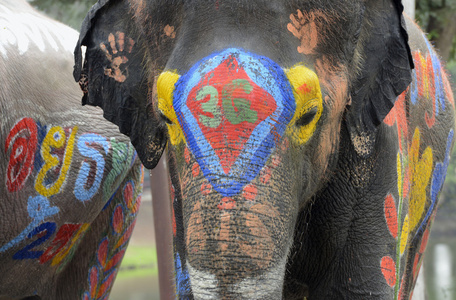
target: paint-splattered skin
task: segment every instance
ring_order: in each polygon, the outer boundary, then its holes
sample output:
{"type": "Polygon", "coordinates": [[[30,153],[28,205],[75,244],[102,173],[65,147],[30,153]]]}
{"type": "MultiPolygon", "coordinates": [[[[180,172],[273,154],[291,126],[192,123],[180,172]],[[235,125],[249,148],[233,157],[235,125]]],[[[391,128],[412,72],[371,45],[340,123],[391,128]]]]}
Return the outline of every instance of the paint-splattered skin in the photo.
{"type": "MultiPolygon", "coordinates": [[[[169,157],[177,299],[184,299],[334,299],[397,299],[410,296],[418,267],[413,265],[424,250],[423,232],[436,206],[436,197],[441,187],[451,148],[454,125],[454,105],[443,75],[415,82],[420,87],[434,81],[444,96],[433,102],[433,93],[424,89],[414,98],[404,94],[413,79],[412,59],[421,55],[426,63],[428,49],[421,32],[409,23],[412,48],[408,48],[408,36],[401,22],[402,4],[394,0],[340,1],[325,0],[287,1],[174,1],[132,1],[101,2],[92,10],[85,22],[78,47],[85,44],[88,48],[84,65],[77,51],[75,79],[80,80],[86,93],[82,102],[102,107],[114,123],[129,134],[144,164],[151,169],[165,147],[169,157]],[[122,67],[115,66],[108,45],[112,36],[131,38],[135,44],[122,67]],[[128,122],[132,109],[124,109],[125,102],[144,115],[135,114],[149,130],[137,130],[138,123],[128,122]],[[147,148],[139,144],[141,140],[147,141],[147,148]],[[112,99],[113,93],[126,95],[112,99]]],[[[419,74],[431,72],[423,65],[419,74]]]]}
{"type": "Polygon", "coordinates": [[[7,1],[0,4],[0,17],[2,28],[0,44],[0,64],[1,68],[0,101],[1,114],[0,127],[0,271],[0,299],[19,299],[36,295],[44,299],[82,299],[85,292],[89,299],[97,299],[108,295],[115,274],[131,233],[130,225],[134,223],[142,189],[142,167],[128,139],[118,133],[118,129],[103,119],[99,110],[80,106],[78,98],[81,93],[71,77],[72,67],[71,57],[77,33],[65,26],[49,19],[30,8],[28,4],[17,1],[7,1]],[[105,285],[101,284],[104,279],[108,279],[105,285]],[[65,44],[65,39],[73,41],[65,44]]]}
{"type": "MultiPolygon", "coordinates": [[[[323,263],[316,270],[324,270],[332,275],[310,273],[289,278],[294,284],[305,283],[318,288],[312,291],[317,298],[328,299],[344,297],[343,290],[358,294],[366,290],[378,290],[368,299],[410,299],[418,275],[433,218],[437,207],[438,197],[445,175],[454,139],[454,100],[445,70],[439,65],[433,68],[438,57],[415,23],[407,21],[415,67],[412,76],[429,76],[426,81],[419,77],[398,99],[394,107],[381,126],[376,137],[378,147],[367,157],[352,155],[356,151],[350,143],[340,144],[338,171],[328,184],[331,188],[320,191],[298,218],[297,232],[308,232],[295,240],[295,251],[299,253],[293,262],[300,261],[304,264],[291,270],[316,269],[312,262],[316,260],[323,263]],[[425,121],[434,114],[438,105],[438,112],[432,125],[425,121]],[[333,191],[344,190],[343,195],[333,191]],[[346,178],[351,178],[349,186],[346,178]],[[328,207],[327,202],[335,203],[328,207]]],[[[341,136],[349,134],[342,130],[341,136]]]]}

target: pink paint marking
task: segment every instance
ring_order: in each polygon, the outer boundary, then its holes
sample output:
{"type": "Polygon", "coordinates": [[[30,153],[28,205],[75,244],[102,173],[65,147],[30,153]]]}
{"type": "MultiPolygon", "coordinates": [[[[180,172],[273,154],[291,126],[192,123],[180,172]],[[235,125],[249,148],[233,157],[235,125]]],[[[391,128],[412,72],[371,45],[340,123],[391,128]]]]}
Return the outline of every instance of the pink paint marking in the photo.
{"type": "Polygon", "coordinates": [[[233,199],[229,197],[225,197],[223,198],[222,198],[220,203],[218,204],[217,208],[220,210],[230,210],[236,208],[236,201],[233,199]]]}

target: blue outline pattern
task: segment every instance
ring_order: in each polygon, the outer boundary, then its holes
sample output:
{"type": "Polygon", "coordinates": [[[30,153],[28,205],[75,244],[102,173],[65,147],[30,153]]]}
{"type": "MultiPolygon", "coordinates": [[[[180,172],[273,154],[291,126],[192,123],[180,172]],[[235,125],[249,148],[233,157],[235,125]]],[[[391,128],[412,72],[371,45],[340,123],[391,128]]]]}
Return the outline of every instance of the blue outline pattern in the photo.
{"type": "Polygon", "coordinates": [[[213,54],[203,59],[196,64],[184,75],[180,77],[175,87],[173,105],[180,125],[185,135],[189,148],[198,162],[203,173],[215,190],[227,198],[239,193],[241,189],[256,177],[267,161],[275,145],[275,135],[282,136],[293,116],[296,108],[295,100],[291,86],[282,68],[274,62],[268,58],[250,53],[240,49],[228,48],[221,52],[213,54]],[[224,172],[219,159],[214,150],[204,135],[186,103],[188,96],[193,88],[198,85],[205,75],[213,70],[231,56],[236,58],[240,66],[256,84],[266,91],[275,99],[277,106],[275,111],[255,128],[242,151],[231,168],[228,176],[224,172]]]}

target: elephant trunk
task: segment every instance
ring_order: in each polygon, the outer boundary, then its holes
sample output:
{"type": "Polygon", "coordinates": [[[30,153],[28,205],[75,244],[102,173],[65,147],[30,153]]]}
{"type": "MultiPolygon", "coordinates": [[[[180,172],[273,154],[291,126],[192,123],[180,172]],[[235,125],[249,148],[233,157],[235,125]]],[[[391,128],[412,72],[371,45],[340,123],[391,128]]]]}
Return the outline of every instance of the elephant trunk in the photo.
{"type": "MultiPolygon", "coordinates": [[[[254,183],[247,185],[239,195],[228,197],[222,197],[213,191],[195,201],[184,201],[185,242],[187,251],[187,268],[189,272],[192,290],[196,299],[222,299],[280,299],[288,252],[291,245],[293,235],[292,230],[295,218],[292,207],[294,202],[289,195],[282,195],[281,202],[277,204],[277,196],[271,197],[271,193],[277,194],[279,191],[254,183]]],[[[207,186],[202,178],[203,183],[199,180],[190,182],[188,190],[200,190],[207,186]]]]}

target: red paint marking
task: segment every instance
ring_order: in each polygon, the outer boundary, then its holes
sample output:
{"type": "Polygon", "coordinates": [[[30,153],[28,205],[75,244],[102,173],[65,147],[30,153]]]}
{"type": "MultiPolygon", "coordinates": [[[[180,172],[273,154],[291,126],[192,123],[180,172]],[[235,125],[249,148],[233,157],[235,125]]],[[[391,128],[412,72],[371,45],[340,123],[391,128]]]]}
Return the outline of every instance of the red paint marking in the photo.
{"type": "Polygon", "coordinates": [[[280,165],[281,161],[281,158],[278,156],[274,155],[272,158],[272,165],[275,169],[276,168],[280,165]]]}
{"type": "Polygon", "coordinates": [[[263,184],[268,184],[270,181],[272,176],[272,172],[270,168],[269,167],[265,167],[260,173],[261,175],[260,179],[263,184]]]}
{"type": "Polygon", "coordinates": [[[97,258],[100,265],[104,268],[106,265],[108,249],[109,240],[107,238],[103,240],[99,246],[97,253],[97,258]]]}
{"type": "Polygon", "coordinates": [[[230,210],[235,208],[236,206],[236,201],[233,199],[229,197],[224,197],[223,199],[222,197],[220,204],[219,202],[218,206],[217,206],[219,210],[230,210]]]}
{"type": "MultiPolygon", "coordinates": [[[[405,272],[404,275],[402,277],[401,281],[400,288],[398,296],[398,299],[402,300],[403,299],[402,296],[403,292],[404,294],[405,283],[404,285],[405,277],[405,272]]],[[[409,299],[412,299],[412,294],[411,294],[409,299]]],[[[413,291],[412,292],[413,294],[413,291]]]]}
{"type": "Polygon", "coordinates": [[[405,172],[403,180],[403,199],[406,199],[410,190],[410,182],[409,184],[410,176],[410,167],[407,167],[405,170],[405,172]]]}
{"type": "Polygon", "coordinates": [[[184,150],[184,155],[186,163],[189,164],[190,164],[191,156],[189,149],[186,146],[184,150]]]}
{"type": "MultiPolygon", "coordinates": [[[[197,121],[200,128],[206,139],[214,150],[219,159],[224,172],[228,174],[232,166],[243,149],[255,128],[275,111],[277,107],[275,99],[265,90],[251,80],[246,72],[238,63],[235,57],[230,56],[212,71],[206,74],[202,79],[191,91],[187,99],[187,105],[193,115],[197,121]],[[256,120],[254,123],[243,121],[237,124],[230,122],[224,110],[223,100],[231,100],[230,106],[234,104],[233,99],[244,99],[249,106],[249,109],[257,113],[256,120]],[[205,125],[201,122],[200,115],[209,118],[216,118],[213,114],[205,111],[202,105],[207,105],[212,97],[208,97],[200,101],[195,101],[197,94],[206,86],[211,86],[218,91],[218,101],[215,105],[220,111],[220,124],[216,127],[212,128],[205,125]],[[231,84],[234,80],[245,80],[252,88],[250,92],[246,92],[242,86],[237,87],[232,90],[232,94],[227,96],[225,88],[231,84]],[[232,97],[229,99],[224,99],[227,97],[232,97]]],[[[233,107],[236,112],[240,107],[233,107]]]]}
{"type": "Polygon", "coordinates": [[[448,79],[448,76],[445,70],[442,67],[442,76],[445,93],[453,107],[455,107],[455,105],[454,96],[452,92],[451,85],[448,79]]]}
{"type": "Polygon", "coordinates": [[[415,279],[418,275],[418,273],[420,269],[419,261],[420,263],[420,256],[422,256],[418,253],[416,253],[415,256],[413,266],[413,276],[415,279]]]}
{"type": "Polygon", "coordinates": [[[283,142],[281,146],[281,150],[285,152],[285,151],[289,149],[289,139],[286,137],[284,137],[283,142]]]}
{"type": "Polygon", "coordinates": [[[174,237],[176,237],[176,233],[177,227],[176,222],[174,209],[174,205],[171,205],[172,213],[172,228],[174,237]]]}
{"type": "Polygon", "coordinates": [[[299,91],[303,93],[307,93],[311,92],[312,88],[305,83],[299,87],[298,90],[299,91]]]}
{"type": "Polygon", "coordinates": [[[200,168],[198,164],[196,163],[194,163],[192,167],[192,174],[194,178],[198,176],[200,173],[200,168]]]}
{"type": "Polygon", "coordinates": [[[125,204],[126,202],[127,207],[131,210],[134,204],[133,201],[133,187],[131,182],[128,182],[125,186],[123,193],[125,204]]]}
{"type": "Polygon", "coordinates": [[[209,195],[212,191],[212,185],[208,183],[203,183],[201,186],[201,192],[203,196],[205,196],[209,195]]]}
{"type": "Polygon", "coordinates": [[[382,272],[387,283],[390,287],[394,287],[396,283],[396,265],[392,258],[387,256],[386,256],[382,258],[381,262],[381,266],[382,272]]]}
{"type": "Polygon", "coordinates": [[[398,138],[400,150],[401,153],[403,153],[402,146],[402,141],[408,138],[408,122],[406,110],[406,96],[409,90],[409,87],[403,93],[399,95],[397,100],[393,108],[388,115],[384,118],[384,123],[389,126],[393,126],[395,122],[397,124],[398,138]]]}
{"type": "Polygon", "coordinates": [[[122,230],[124,225],[124,215],[122,207],[119,204],[115,209],[113,216],[113,220],[112,222],[114,231],[119,234],[122,230]]]}
{"type": "Polygon", "coordinates": [[[98,270],[96,266],[93,266],[90,271],[89,277],[90,285],[90,295],[91,299],[95,299],[97,287],[98,279],[98,270]]]}
{"type": "Polygon", "coordinates": [[[47,262],[58,254],[70,241],[73,236],[80,228],[83,224],[63,224],[60,228],[50,246],[46,250],[40,258],[40,263],[43,264],[47,262]]]}
{"type": "Polygon", "coordinates": [[[432,114],[429,118],[428,112],[425,112],[425,119],[428,126],[430,128],[434,126],[436,119],[436,98],[435,79],[433,65],[431,57],[431,55],[427,55],[426,60],[428,77],[430,86],[429,87],[429,92],[432,99],[432,114]]]}
{"type": "Polygon", "coordinates": [[[6,180],[7,188],[9,192],[15,192],[20,190],[24,186],[25,182],[33,169],[34,158],[37,146],[37,126],[34,120],[30,118],[24,118],[15,125],[7,136],[5,146],[5,154],[12,143],[10,157],[7,169],[6,180]]]}
{"type": "Polygon", "coordinates": [[[397,238],[398,231],[397,212],[395,203],[394,199],[390,193],[385,199],[384,207],[384,211],[387,224],[391,235],[395,238],[397,238]]]}
{"type": "Polygon", "coordinates": [[[425,252],[429,237],[429,228],[427,228],[424,233],[422,239],[422,240],[419,251],[420,253],[424,253],[425,252]]]}
{"type": "Polygon", "coordinates": [[[246,200],[253,201],[254,201],[257,195],[258,191],[257,187],[253,184],[251,184],[246,186],[245,186],[243,190],[243,196],[246,200]]]}

